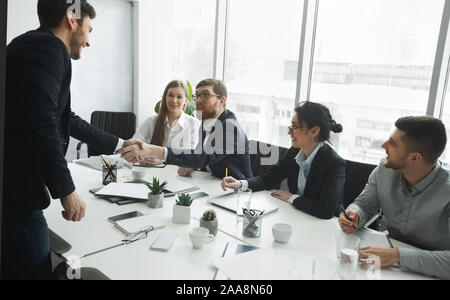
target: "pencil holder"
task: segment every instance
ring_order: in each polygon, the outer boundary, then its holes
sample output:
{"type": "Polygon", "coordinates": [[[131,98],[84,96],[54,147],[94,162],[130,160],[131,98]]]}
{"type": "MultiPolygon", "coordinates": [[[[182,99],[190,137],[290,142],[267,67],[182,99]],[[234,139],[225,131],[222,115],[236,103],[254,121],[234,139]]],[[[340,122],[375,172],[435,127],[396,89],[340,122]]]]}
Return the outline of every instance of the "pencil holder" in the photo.
{"type": "Polygon", "coordinates": [[[263,214],[257,210],[250,210],[244,209],[243,212],[243,233],[242,231],[243,236],[251,238],[257,238],[261,236],[262,216],[263,214]]]}
{"type": "Polygon", "coordinates": [[[104,168],[103,166],[102,171],[102,181],[103,185],[107,185],[108,184],[111,182],[117,182],[117,167],[113,166],[104,168]]]}

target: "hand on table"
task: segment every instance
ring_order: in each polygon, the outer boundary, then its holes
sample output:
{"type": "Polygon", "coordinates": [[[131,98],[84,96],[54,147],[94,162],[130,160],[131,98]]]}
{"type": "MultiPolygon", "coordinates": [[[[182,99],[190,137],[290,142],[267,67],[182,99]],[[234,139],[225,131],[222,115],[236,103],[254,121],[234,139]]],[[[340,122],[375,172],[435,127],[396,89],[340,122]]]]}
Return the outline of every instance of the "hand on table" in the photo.
{"type": "Polygon", "coordinates": [[[195,169],[190,168],[180,167],[178,169],[178,174],[181,176],[186,177],[190,175],[193,171],[195,169]]]}
{"type": "Polygon", "coordinates": [[[391,248],[369,247],[359,249],[359,259],[362,259],[363,261],[361,264],[362,267],[368,266],[374,264],[378,259],[381,268],[386,268],[400,262],[400,256],[398,248],[391,248]]]}
{"type": "Polygon", "coordinates": [[[293,194],[289,192],[285,191],[278,190],[274,192],[271,195],[276,198],[286,202],[291,198],[293,194]]]}

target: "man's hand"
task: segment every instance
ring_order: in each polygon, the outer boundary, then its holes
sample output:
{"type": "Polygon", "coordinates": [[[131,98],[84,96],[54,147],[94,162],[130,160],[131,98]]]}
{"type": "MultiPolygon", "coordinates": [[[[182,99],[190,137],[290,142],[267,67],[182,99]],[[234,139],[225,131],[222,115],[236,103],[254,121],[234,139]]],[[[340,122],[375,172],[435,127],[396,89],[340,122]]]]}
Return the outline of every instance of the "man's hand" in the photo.
{"type": "Polygon", "coordinates": [[[343,232],[347,234],[353,234],[358,230],[352,227],[354,226],[357,227],[359,223],[359,214],[355,211],[348,211],[347,213],[351,220],[347,220],[347,219],[344,214],[345,213],[341,213],[339,217],[339,224],[343,232]]]}
{"type": "Polygon", "coordinates": [[[190,175],[193,171],[194,170],[193,168],[189,168],[179,167],[178,170],[178,174],[181,176],[186,177],[190,175]]]}
{"type": "Polygon", "coordinates": [[[293,194],[289,192],[285,191],[278,190],[272,193],[273,198],[274,197],[281,200],[286,202],[291,198],[293,194]]]}
{"type": "Polygon", "coordinates": [[[156,159],[152,157],[148,157],[150,158],[146,158],[142,161],[140,161],[141,166],[142,165],[151,166],[155,166],[163,164],[161,160],[156,159]]]}
{"type": "Polygon", "coordinates": [[[359,259],[365,260],[361,264],[362,267],[370,265],[376,262],[371,257],[375,256],[379,258],[380,262],[380,268],[386,268],[400,262],[400,256],[398,248],[389,248],[371,247],[367,247],[359,250],[359,259]]]}
{"type": "Polygon", "coordinates": [[[242,187],[242,185],[241,181],[237,180],[234,178],[230,176],[228,177],[224,177],[221,184],[223,190],[226,191],[227,188],[236,190],[242,187]]]}
{"type": "Polygon", "coordinates": [[[64,211],[62,211],[62,215],[66,220],[70,221],[79,222],[83,217],[84,219],[86,206],[84,202],[75,191],[73,192],[67,196],[60,199],[62,205],[64,209],[64,211]]]}
{"type": "Polygon", "coordinates": [[[135,163],[140,162],[152,157],[156,160],[164,160],[164,147],[156,146],[147,144],[140,142],[140,143],[131,145],[124,147],[117,152],[122,155],[120,156],[129,162],[135,163]]]}
{"type": "MultiPolygon", "coordinates": [[[[145,143],[139,139],[128,139],[130,140],[125,140],[122,147],[123,148],[133,145],[138,145],[142,151],[144,149],[144,145],[145,143]]],[[[120,148],[119,152],[121,150],[120,148]]]]}

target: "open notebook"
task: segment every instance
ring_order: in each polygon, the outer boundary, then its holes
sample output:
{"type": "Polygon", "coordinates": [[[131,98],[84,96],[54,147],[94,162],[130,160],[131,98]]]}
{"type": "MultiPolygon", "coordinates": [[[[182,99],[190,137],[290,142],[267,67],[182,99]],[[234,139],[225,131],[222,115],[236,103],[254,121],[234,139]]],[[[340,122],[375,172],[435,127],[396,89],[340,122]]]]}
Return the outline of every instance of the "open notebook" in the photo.
{"type": "MultiPolygon", "coordinates": [[[[228,193],[208,200],[209,203],[233,212],[236,212],[237,208],[237,194],[233,193],[228,193]]],[[[251,209],[255,209],[260,211],[264,211],[264,215],[266,215],[276,211],[280,208],[277,207],[268,203],[263,202],[263,198],[261,201],[258,201],[258,196],[252,195],[250,207],[251,209]]]]}
{"type": "Polygon", "coordinates": [[[121,220],[116,222],[115,225],[121,231],[128,235],[134,234],[139,232],[147,230],[151,227],[153,227],[152,231],[153,230],[161,228],[165,226],[164,222],[151,215],[145,215],[132,218],[121,220]]]}
{"type": "MultiPolygon", "coordinates": [[[[99,156],[91,156],[91,157],[83,159],[75,160],[74,163],[78,164],[98,170],[102,170],[103,168],[101,161],[99,156]]],[[[101,156],[107,163],[111,162],[111,165],[115,165],[119,169],[125,166],[129,168],[131,166],[132,168],[132,165],[123,160],[120,156],[121,155],[101,155],[101,156]]]]}

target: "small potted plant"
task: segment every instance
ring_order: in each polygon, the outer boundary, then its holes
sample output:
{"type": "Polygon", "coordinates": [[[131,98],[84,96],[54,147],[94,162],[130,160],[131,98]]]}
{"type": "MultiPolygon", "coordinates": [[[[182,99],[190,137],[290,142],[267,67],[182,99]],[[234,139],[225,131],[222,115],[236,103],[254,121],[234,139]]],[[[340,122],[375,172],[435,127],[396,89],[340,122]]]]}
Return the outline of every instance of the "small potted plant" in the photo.
{"type": "Polygon", "coordinates": [[[202,217],[200,220],[200,227],[203,227],[208,229],[210,234],[212,234],[216,236],[218,229],[218,221],[216,216],[216,212],[211,209],[204,212],[202,217]]]}
{"type": "Polygon", "coordinates": [[[185,224],[190,224],[191,207],[190,207],[193,201],[193,198],[188,194],[181,194],[177,196],[176,203],[174,204],[173,211],[173,221],[174,223],[185,224]]]}
{"type": "Polygon", "coordinates": [[[165,181],[161,183],[160,182],[157,178],[153,177],[153,180],[151,184],[147,183],[146,182],[146,186],[152,191],[148,194],[148,204],[147,202],[148,207],[153,208],[159,208],[163,207],[164,201],[164,196],[163,191],[166,185],[167,185],[167,181],[165,181]]]}

